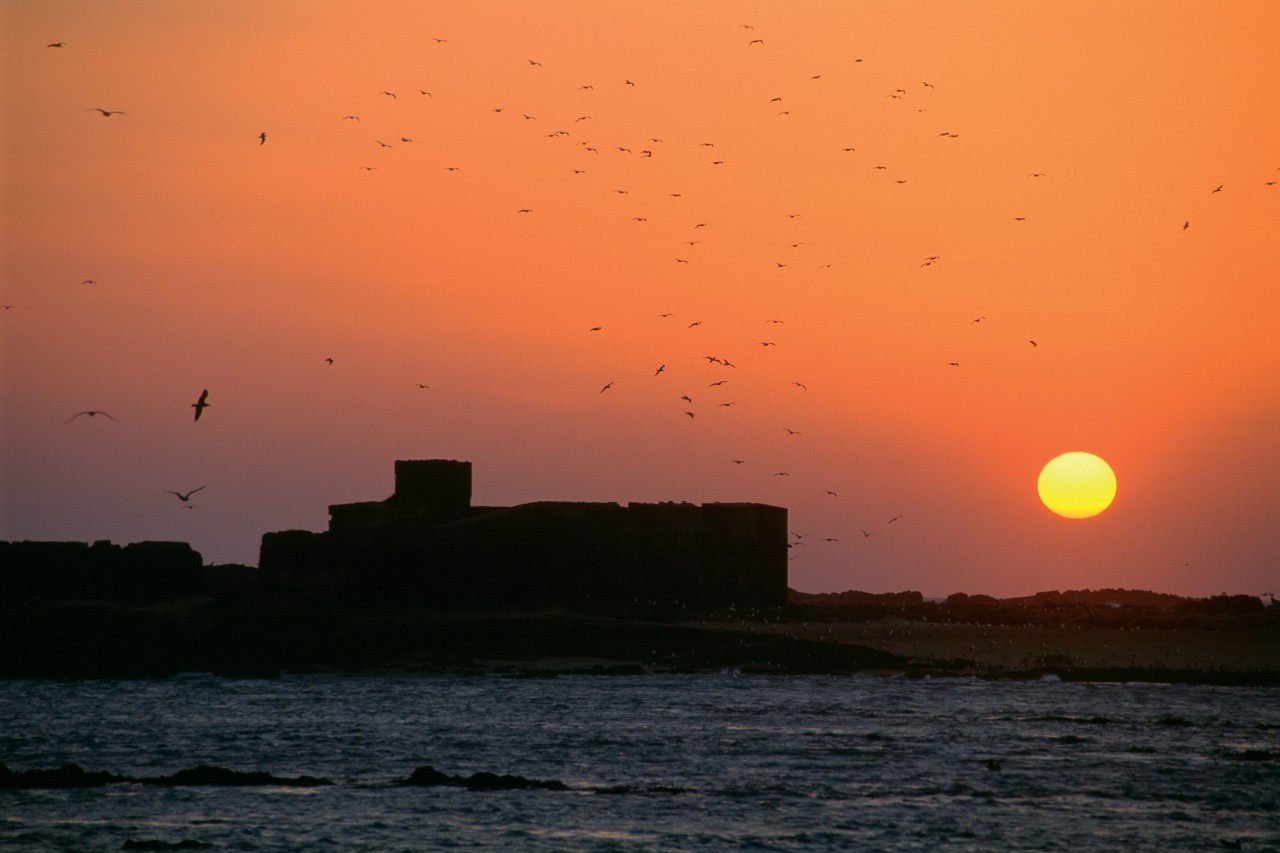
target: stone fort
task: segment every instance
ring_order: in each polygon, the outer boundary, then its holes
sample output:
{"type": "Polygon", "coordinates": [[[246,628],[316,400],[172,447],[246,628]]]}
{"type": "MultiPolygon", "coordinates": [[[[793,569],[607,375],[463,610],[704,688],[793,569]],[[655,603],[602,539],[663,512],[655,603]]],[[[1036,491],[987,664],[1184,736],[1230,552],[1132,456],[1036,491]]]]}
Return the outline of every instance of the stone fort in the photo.
{"type": "Polygon", "coordinates": [[[472,506],[472,463],[452,460],[396,460],[394,493],[386,500],[330,505],[328,530],[321,532],[290,530],[263,535],[258,568],[264,577],[337,589],[349,594],[392,595],[453,605],[620,605],[653,601],[704,606],[742,605],[772,607],[785,605],[787,588],[787,515],[784,507],[750,503],[683,503],[532,502],[509,507],[472,506]]]}

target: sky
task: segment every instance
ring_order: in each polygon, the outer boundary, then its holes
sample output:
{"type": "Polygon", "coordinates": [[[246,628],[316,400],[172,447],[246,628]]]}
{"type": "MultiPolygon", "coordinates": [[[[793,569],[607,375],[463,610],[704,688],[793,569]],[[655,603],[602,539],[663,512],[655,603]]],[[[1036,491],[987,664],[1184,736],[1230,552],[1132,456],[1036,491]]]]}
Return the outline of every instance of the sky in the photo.
{"type": "Polygon", "coordinates": [[[545,500],[763,502],[788,508],[791,588],[1020,596],[1042,590],[1123,587],[1195,596],[1274,591],[1280,584],[1280,116],[1279,4],[1268,2],[586,2],[147,0],[0,0],[0,223],[0,540],[187,540],[211,563],[255,563],[264,531],[326,528],[328,505],[388,497],[396,459],[470,459],[477,506],[545,500]],[[1057,517],[1036,496],[1040,468],[1069,450],[1099,454],[1117,474],[1115,503],[1089,520],[1057,517]],[[191,405],[206,388],[209,405],[197,423],[191,405]]]}

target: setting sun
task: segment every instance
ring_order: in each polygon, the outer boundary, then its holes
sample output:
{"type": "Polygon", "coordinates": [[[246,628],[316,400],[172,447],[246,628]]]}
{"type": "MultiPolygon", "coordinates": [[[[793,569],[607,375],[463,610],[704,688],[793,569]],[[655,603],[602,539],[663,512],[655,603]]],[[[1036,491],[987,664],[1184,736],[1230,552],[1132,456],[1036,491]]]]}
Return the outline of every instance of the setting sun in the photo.
{"type": "Polygon", "coordinates": [[[1052,459],[1042,470],[1038,479],[1037,488],[1041,501],[1054,513],[1067,518],[1085,518],[1095,516],[1109,507],[1116,494],[1116,478],[1110,466],[1098,456],[1083,452],[1069,452],[1052,459]]]}

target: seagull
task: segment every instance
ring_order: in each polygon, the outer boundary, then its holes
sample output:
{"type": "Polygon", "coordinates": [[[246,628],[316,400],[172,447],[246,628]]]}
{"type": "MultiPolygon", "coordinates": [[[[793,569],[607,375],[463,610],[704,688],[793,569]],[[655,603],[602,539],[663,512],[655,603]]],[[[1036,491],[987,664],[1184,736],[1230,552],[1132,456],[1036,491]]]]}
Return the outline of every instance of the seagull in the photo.
{"type": "Polygon", "coordinates": [[[325,357],[327,358],[323,359],[328,365],[332,366],[334,363],[334,359],[331,357],[325,357]]]}
{"type": "Polygon", "coordinates": [[[347,115],[343,116],[343,120],[353,120],[360,121],[360,117],[356,115],[347,115]]]}
{"type": "Polygon", "coordinates": [[[656,370],[654,375],[656,376],[665,371],[665,364],[661,364],[656,370]]]}
{"type": "Polygon", "coordinates": [[[46,48],[60,48],[65,46],[66,42],[57,42],[55,43],[51,43],[47,44],[46,48]]]}
{"type": "Polygon", "coordinates": [[[430,386],[426,384],[420,383],[416,383],[416,384],[419,389],[426,390],[430,388],[430,386]]]}
{"type": "Polygon", "coordinates": [[[949,362],[948,361],[947,366],[951,366],[958,367],[960,363],[956,362],[949,362]]]}
{"type": "Polygon", "coordinates": [[[898,515],[888,520],[887,524],[891,524],[903,517],[903,515],[898,515]]]}
{"type": "Polygon", "coordinates": [[[82,415],[86,415],[92,417],[99,415],[102,415],[114,421],[118,421],[107,412],[98,410],[87,410],[79,412],[68,419],[65,423],[69,423],[82,415]]]}
{"type": "Polygon", "coordinates": [[[1186,231],[1189,227],[1189,221],[1184,221],[1184,225],[1182,226],[1182,230],[1186,231]]]}
{"type": "Polygon", "coordinates": [[[207,487],[203,485],[202,486],[192,490],[184,494],[173,490],[165,490],[167,493],[175,495],[178,499],[184,503],[187,503],[190,499],[191,495],[207,487]]]}
{"type": "Polygon", "coordinates": [[[783,429],[790,435],[801,435],[802,433],[798,431],[788,428],[783,429]]]}
{"type": "Polygon", "coordinates": [[[834,491],[831,490],[827,490],[823,492],[824,494],[829,495],[833,497],[838,497],[838,494],[834,491]]]}
{"type": "Polygon", "coordinates": [[[129,115],[126,112],[118,110],[108,110],[100,108],[88,108],[83,111],[96,111],[101,113],[103,117],[109,117],[112,115],[129,115]]]}
{"type": "Polygon", "coordinates": [[[1037,347],[1038,345],[1037,341],[1033,340],[1028,341],[1033,347],[1037,347]]]}
{"type": "Polygon", "coordinates": [[[614,383],[615,382],[611,381],[605,385],[600,389],[600,393],[603,393],[613,387],[614,383]]]}
{"type": "Polygon", "coordinates": [[[873,532],[869,532],[864,530],[860,530],[865,539],[866,538],[870,537],[875,533],[873,532]]]}
{"type": "Polygon", "coordinates": [[[981,316],[971,321],[971,324],[976,323],[978,323],[988,318],[984,317],[986,316],[981,316]]]}
{"type": "Polygon", "coordinates": [[[358,167],[358,169],[368,171],[376,171],[377,167],[368,166],[364,166],[358,167]]]}
{"type": "Polygon", "coordinates": [[[807,386],[802,383],[796,381],[791,384],[798,387],[802,390],[807,390],[807,386]]]}
{"type": "Polygon", "coordinates": [[[1224,185],[1218,185],[1216,188],[1211,191],[1211,194],[1217,193],[1221,191],[1222,191],[1224,185]]]}
{"type": "Polygon", "coordinates": [[[398,98],[396,94],[392,92],[388,91],[383,91],[378,94],[386,95],[398,100],[398,98]]]}
{"type": "Polygon", "coordinates": [[[265,144],[267,137],[266,132],[261,132],[258,137],[260,141],[260,145],[265,144]]]}
{"type": "Polygon", "coordinates": [[[194,422],[199,420],[204,409],[210,405],[212,405],[207,403],[208,390],[204,389],[197,401],[190,405],[195,409],[194,418],[194,422]]]}

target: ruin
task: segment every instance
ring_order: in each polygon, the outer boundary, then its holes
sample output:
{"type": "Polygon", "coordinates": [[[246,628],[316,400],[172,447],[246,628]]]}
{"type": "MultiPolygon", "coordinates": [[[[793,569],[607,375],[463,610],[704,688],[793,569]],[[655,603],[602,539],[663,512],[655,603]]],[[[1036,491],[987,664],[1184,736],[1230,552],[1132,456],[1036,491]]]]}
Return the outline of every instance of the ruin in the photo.
{"type": "Polygon", "coordinates": [[[534,502],[508,507],[471,506],[471,462],[450,460],[396,460],[394,493],[386,500],[332,505],[326,532],[292,530],[264,534],[258,567],[264,577],[340,590],[347,594],[394,595],[451,605],[625,605],[635,602],[680,602],[688,605],[782,607],[787,594],[787,543],[786,508],[756,503],[683,503],[534,502]]]}

